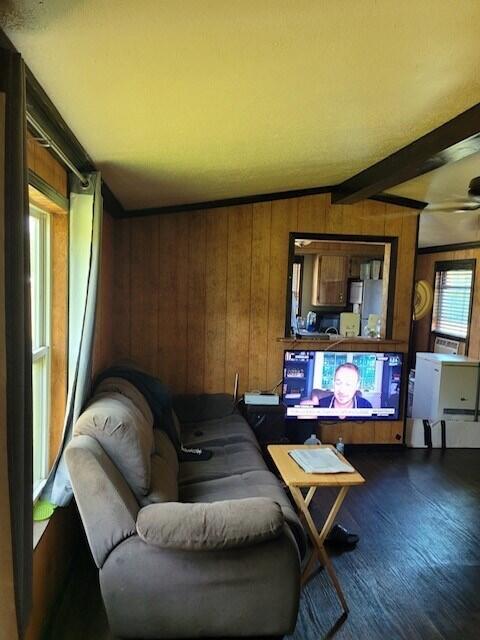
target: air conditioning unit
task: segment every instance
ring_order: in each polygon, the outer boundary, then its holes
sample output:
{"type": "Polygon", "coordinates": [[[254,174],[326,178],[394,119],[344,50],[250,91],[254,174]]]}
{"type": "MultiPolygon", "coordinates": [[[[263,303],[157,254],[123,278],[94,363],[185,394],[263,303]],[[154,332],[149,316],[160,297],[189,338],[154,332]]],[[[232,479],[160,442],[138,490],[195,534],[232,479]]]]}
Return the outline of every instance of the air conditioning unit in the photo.
{"type": "Polygon", "coordinates": [[[434,353],[444,354],[448,354],[457,355],[459,350],[460,342],[454,340],[441,337],[436,337],[434,347],[434,353]]]}

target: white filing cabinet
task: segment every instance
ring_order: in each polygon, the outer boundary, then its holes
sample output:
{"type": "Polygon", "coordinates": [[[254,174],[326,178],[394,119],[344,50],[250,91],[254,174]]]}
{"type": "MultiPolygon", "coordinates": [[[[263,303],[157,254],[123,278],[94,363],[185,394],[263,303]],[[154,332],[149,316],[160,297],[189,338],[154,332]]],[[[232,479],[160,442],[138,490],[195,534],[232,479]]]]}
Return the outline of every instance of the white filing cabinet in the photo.
{"type": "Polygon", "coordinates": [[[431,353],[418,353],[416,359],[415,380],[412,409],[412,417],[418,419],[429,419],[430,421],[447,420],[473,421],[478,419],[478,396],[480,361],[459,355],[431,353]]]}

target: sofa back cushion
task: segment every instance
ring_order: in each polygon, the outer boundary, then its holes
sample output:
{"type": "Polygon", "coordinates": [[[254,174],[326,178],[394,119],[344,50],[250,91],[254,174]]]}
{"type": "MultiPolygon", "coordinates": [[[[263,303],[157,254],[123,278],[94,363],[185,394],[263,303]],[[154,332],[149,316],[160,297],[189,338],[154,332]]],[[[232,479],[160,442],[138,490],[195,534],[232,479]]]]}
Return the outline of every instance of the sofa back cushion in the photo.
{"type": "Polygon", "coordinates": [[[147,495],[150,489],[151,473],[151,456],[154,451],[154,442],[152,424],[148,422],[143,414],[129,398],[119,392],[104,392],[96,395],[76,422],[73,435],[87,435],[96,439],[123,476],[137,498],[147,495]]]}
{"type": "Polygon", "coordinates": [[[95,439],[88,436],[79,436],[72,439],[66,449],[66,461],[76,501],[88,539],[90,548],[97,567],[101,568],[110,551],[122,541],[136,533],[136,522],[139,506],[131,490],[118,470],[95,439]]]}
{"type": "Polygon", "coordinates": [[[132,401],[135,405],[142,413],[146,420],[153,426],[153,415],[150,407],[146,399],[136,386],[126,379],[118,377],[110,377],[102,380],[95,389],[95,395],[103,393],[109,393],[113,392],[122,394],[132,401]]]}

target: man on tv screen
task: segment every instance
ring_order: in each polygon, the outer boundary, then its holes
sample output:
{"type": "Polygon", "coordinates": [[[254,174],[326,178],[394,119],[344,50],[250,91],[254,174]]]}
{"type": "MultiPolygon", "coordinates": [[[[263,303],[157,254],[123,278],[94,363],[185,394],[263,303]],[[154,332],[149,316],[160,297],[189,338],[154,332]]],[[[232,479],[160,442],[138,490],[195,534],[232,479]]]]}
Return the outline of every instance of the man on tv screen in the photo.
{"type": "Polygon", "coordinates": [[[337,367],[334,376],[333,393],[324,397],[319,399],[318,406],[326,408],[333,408],[338,409],[338,418],[345,419],[349,414],[349,409],[366,408],[372,408],[371,403],[367,400],[359,395],[359,389],[360,375],[358,367],[354,364],[350,363],[344,363],[337,367]]]}

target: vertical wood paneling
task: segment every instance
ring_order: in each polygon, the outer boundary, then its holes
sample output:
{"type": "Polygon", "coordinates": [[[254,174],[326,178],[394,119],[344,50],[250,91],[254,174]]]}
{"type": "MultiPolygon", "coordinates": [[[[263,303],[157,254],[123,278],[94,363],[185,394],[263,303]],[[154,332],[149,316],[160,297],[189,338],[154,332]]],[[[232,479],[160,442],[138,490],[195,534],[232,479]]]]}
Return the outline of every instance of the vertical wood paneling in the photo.
{"type": "MultiPolygon", "coordinates": [[[[342,205],[335,205],[330,203],[332,202],[327,201],[325,209],[325,233],[339,233],[343,232],[344,224],[344,214],[342,205]]],[[[348,222],[348,212],[345,217],[348,222]]]]}
{"type": "Polygon", "coordinates": [[[49,463],[52,464],[58,452],[63,430],[67,392],[67,378],[68,302],[68,252],[68,215],[51,215],[51,254],[52,258],[51,271],[51,374],[52,386],[50,392],[50,422],[49,445],[49,463]]]}
{"type": "MultiPolygon", "coordinates": [[[[78,552],[78,546],[85,543],[81,525],[74,501],[67,507],[56,509],[46,529],[33,553],[33,582],[32,586],[33,596],[33,606],[25,633],[24,640],[39,640],[47,638],[49,622],[57,607],[58,603],[64,592],[65,584],[68,579],[72,561],[78,552]]],[[[4,626],[0,629],[0,638],[15,638],[13,635],[1,635],[4,630],[4,626]]],[[[2,597],[5,598],[5,592],[2,590],[2,597]]]]}
{"type": "Polygon", "coordinates": [[[100,280],[99,285],[94,349],[93,356],[93,371],[94,375],[103,369],[111,365],[113,356],[113,277],[114,257],[113,253],[114,227],[114,222],[110,215],[105,211],[103,217],[101,267],[100,280]]]}
{"type": "Polygon", "coordinates": [[[115,277],[113,314],[114,318],[113,349],[114,360],[126,359],[130,357],[130,320],[132,303],[132,299],[130,295],[130,273],[131,269],[130,232],[130,227],[131,221],[128,219],[116,221],[114,227],[114,271],[115,277]]]}
{"type": "Polygon", "coordinates": [[[298,224],[298,230],[307,233],[319,233],[326,232],[326,210],[330,197],[328,194],[321,194],[319,195],[309,196],[298,199],[298,224]]]}
{"type": "Polygon", "coordinates": [[[387,209],[391,208],[383,203],[370,200],[366,200],[356,204],[355,206],[358,213],[359,223],[359,233],[366,235],[377,235],[381,236],[385,235],[389,235],[386,230],[386,219],[387,209]]]}
{"type": "Polygon", "coordinates": [[[189,274],[187,288],[187,348],[188,352],[187,389],[192,392],[202,392],[204,388],[205,354],[205,326],[206,304],[206,217],[205,212],[199,211],[191,215],[188,231],[188,266],[189,274]]]}
{"type": "Polygon", "coordinates": [[[395,326],[394,338],[405,341],[409,341],[412,318],[412,293],[410,285],[414,280],[415,248],[415,244],[417,224],[416,217],[405,213],[402,220],[402,229],[399,237],[397,275],[395,305],[394,328],[395,326]]]}
{"type": "MultiPolygon", "coordinates": [[[[169,331],[174,337],[169,352],[168,362],[169,370],[169,385],[174,392],[183,394],[187,389],[187,370],[189,366],[188,349],[188,281],[189,276],[188,253],[188,246],[190,218],[190,214],[168,215],[168,223],[172,225],[173,241],[171,248],[170,288],[164,294],[172,296],[172,313],[170,317],[166,318],[166,322],[172,324],[169,331]]],[[[164,268],[160,262],[160,269],[164,268]]]]}
{"type": "Polygon", "coordinates": [[[168,215],[158,217],[158,244],[159,248],[157,265],[158,311],[157,364],[159,377],[168,385],[173,388],[174,374],[177,357],[176,356],[177,349],[176,345],[177,337],[176,312],[176,298],[177,282],[176,261],[177,245],[175,217],[168,215]]]}
{"type": "Polygon", "coordinates": [[[27,156],[29,168],[62,195],[67,196],[67,175],[65,170],[61,164],[54,158],[48,150],[37,143],[29,133],[27,139],[27,156]]]}
{"type": "Polygon", "coordinates": [[[271,202],[253,204],[252,243],[251,294],[250,317],[249,358],[249,370],[248,389],[255,390],[255,389],[264,390],[267,386],[267,357],[268,335],[269,300],[270,246],[271,220],[271,202]]]}
{"type": "MultiPolygon", "coordinates": [[[[156,368],[158,374],[174,392],[194,391],[231,392],[236,371],[240,372],[240,389],[273,387],[282,376],[282,354],[288,343],[277,341],[284,333],[289,235],[291,231],[364,235],[392,235],[400,238],[394,317],[394,336],[403,350],[408,339],[415,241],[415,216],[407,215],[404,222],[404,209],[369,201],[350,206],[330,205],[329,194],[192,213],[183,213],[159,216],[155,227],[150,218],[117,222],[115,256],[115,317],[122,320],[114,323],[115,351],[128,356],[131,342],[140,365],[149,369],[156,368]],[[148,301],[155,289],[157,293],[157,307],[148,301]],[[156,352],[156,361],[152,361],[151,352],[156,352]],[[149,294],[137,290],[143,286],[149,294]],[[151,315],[157,318],[155,328],[151,315]],[[136,226],[131,235],[128,230],[136,226]]],[[[396,442],[395,435],[402,430],[402,423],[344,423],[322,429],[322,439],[334,442],[340,433],[347,442],[396,442]]],[[[345,343],[341,348],[363,350],[363,345],[345,343]]]]}
{"type": "Polygon", "coordinates": [[[226,357],[224,390],[230,392],[233,388],[235,372],[239,372],[239,385],[240,393],[248,389],[249,362],[250,308],[251,265],[252,221],[252,204],[238,207],[230,207],[228,213],[227,294],[226,327],[226,357]]]}
{"type": "MultiPolygon", "coordinates": [[[[398,338],[399,311],[401,315],[404,311],[403,305],[404,303],[404,291],[405,287],[402,283],[402,273],[400,273],[399,266],[402,260],[402,248],[399,240],[397,250],[397,269],[395,275],[395,293],[393,325],[392,331],[394,339],[398,338]],[[400,296],[402,302],[400,305],[400,296]]],[[[403,221],[403,211],[397,207],[389,207],[387,210],[387,217],[385,221],[385,235],[401,238],[403,221]]]]}
{"type": "Polygon", "coordinates": [[[156,347],[158,331],[158,306],[157,297],[158,293],[157,278],[158,252],[157,218],[149,217],[144,220],[138,219],[131,221],[131,289],[130,293],[132,302],[131,309],[131,358],[142,365],[148,372],[155,373],[157,369],[157,351],[156,347]]]}
{"type": "Polygon", "coordinates": [[[207,393],[222,392],[225,387],[226,328],[227,290],[227,262],[228,240],[228,212],[225,208],[206,213],[206,280],[205,303],[205,360],[204,389],[207,393]]]}
{"type": "Polygon", "coordinates": [[[276,342],[276,338],[285,334],[286,295],[288,262],[289,232],[297,230],[298,214],[297,199],[273,201],[272,204],[270,247],[269,295],[268,336],[267,361],[267,388],[271,388],[276,385],[282,374],[282,361],[283,345],[276,342]]]}
{"type": "MultiPolygon", "coordinates": [[[[409,342],[412,322],[412,293],[416,247],[417,217],[407,210],[397,207],[385,206],[385,235],[399,237],[398,246],[394,307],[393,330],[393,338],[407,342],[409,342]]],[[[395,422],[379,422],[375,424],[375,440],[381,442],[402,442],[396,436],[403,436],[403,422],[397,421],[395,422]]],[[[409,358],[405,354],[404,361],[404,382],[407,378],[407,371],[409,358]]]]}

